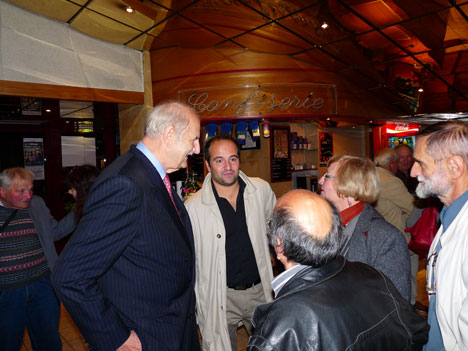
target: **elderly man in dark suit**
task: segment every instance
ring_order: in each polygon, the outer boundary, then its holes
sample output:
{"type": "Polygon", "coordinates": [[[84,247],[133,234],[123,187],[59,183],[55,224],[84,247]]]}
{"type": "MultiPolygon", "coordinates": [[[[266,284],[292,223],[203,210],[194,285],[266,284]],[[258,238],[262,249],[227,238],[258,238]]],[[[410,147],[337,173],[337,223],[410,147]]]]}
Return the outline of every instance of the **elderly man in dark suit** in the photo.
{"type": "Polygon", "coordinates": [[[60,257],[53,275],[53,281],[59,296],[92,350],[200,350],[194,315],[195,298],[194,293],[195,271],[194,245],[190,220],[182,202],[171,189],[167,174],[187,166],[187,156],[200,151],[199,139],[200,121],[196,113],[187,106],[177,102],[169,102],[157,106],[149,113],[144,136],[141,142],[106,168],[96,181],[89,194],[81,220],[75,233],[60,257]]]}

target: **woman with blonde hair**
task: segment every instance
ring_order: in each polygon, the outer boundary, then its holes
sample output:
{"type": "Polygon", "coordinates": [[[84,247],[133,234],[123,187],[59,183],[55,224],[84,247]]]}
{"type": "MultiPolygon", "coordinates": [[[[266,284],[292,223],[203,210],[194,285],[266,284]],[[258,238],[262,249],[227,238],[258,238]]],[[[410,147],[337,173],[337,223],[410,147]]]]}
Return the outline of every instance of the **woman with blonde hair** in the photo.
{"type": "Polygon", "coordinates": [[[321,186],[321,196],[334,204],[340,212],[343,228],[344,237],[340,254],[350,261],[357,261],[365,263],[381,271],[390,278],[403,297],[410,300],[410,262],[408,250],[405,238],[399,230],[389,223],[370,205],[378,199],[380,184],[376,168],[372,161],[366,158],[348,155],[336,155],[329,160],[327,172],[321,178],[319,182],[321,186]]]}

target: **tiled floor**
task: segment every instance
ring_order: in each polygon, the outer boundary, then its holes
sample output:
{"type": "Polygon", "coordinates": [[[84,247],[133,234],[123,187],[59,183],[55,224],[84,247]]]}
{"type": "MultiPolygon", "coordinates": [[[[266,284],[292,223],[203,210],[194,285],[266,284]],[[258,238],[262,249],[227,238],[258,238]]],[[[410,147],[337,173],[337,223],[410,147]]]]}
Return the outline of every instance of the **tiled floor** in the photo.
{"type": "MultiPolygon", "coordinates": [[[[62,341],[63,347],[62,351],[86,351],[87,348],[83,339],[80,333],[68,314],[62,306],[61,313],[61,317],[59,327],[59,331],[62,341]]],[[[26,331],[25,336],[20,351],[32,351],[30,341],[26,331]]]]}
{"type": "MultiPolygon", "coordinates": [[[[81,335],[68,314],[62,307],[59,329],[63,344],[63,351],[86,351],[87,349],[85,344],[81,335]]],[[[418,301],[427,306],[428,304],[428,299],[425,290],[425,265],[424,260],[420,260],[420,270],[417,276],[418,286],[418,301]]],[[[244,327],[240,327],[238,330],[237,345],[238,343],[238,351],[242,350],[246,350],[248,342],[248,335],[244,327]]],[[[21,351],[32,351],[29,339],[26,332],[21,351]]]]}

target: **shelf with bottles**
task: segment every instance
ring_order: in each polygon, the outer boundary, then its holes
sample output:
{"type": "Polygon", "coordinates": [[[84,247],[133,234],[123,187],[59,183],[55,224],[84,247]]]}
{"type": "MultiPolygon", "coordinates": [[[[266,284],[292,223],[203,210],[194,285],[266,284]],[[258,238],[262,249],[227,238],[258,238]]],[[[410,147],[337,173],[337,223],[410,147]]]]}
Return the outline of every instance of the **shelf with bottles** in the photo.
{"type": "Polygon", "coordinates": [[[298,132],[292,132],[291,135],[291,150],[296,151],[316,151],[317,149],[316,140],[312,136],[308,137],[303,137],[305,136],[298,135],[298,132]]]}
{"type": "Polygon", "coordinates": [[[290,150],[295,151],[316,151],[319,149],[315,147],[311,147],[313,148],[301,149],[293,149],[293,148],[290,150]]]}

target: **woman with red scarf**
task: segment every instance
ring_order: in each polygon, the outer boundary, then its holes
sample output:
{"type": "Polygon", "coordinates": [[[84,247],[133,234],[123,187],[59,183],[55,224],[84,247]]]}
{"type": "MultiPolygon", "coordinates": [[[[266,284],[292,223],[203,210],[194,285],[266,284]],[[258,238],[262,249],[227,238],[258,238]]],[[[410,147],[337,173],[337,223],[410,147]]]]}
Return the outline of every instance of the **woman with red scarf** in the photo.
{"type": "Polygon", "coordinates": [[[381,271],[390,278],[403,297],[410,300],[410,260],[406,241],[402,233],[396,228],[385,220],[371,205],[376,201],[379,194],[380,182],[375,166],[370,159],[347,155],[336,155],[329,160],[327,172],[320,180],[321,190],[321,196],[333,203],[340,212],[343,228],[343,242],[340,254],[350,261],[357,261],[365,263],[381,271]]]}

